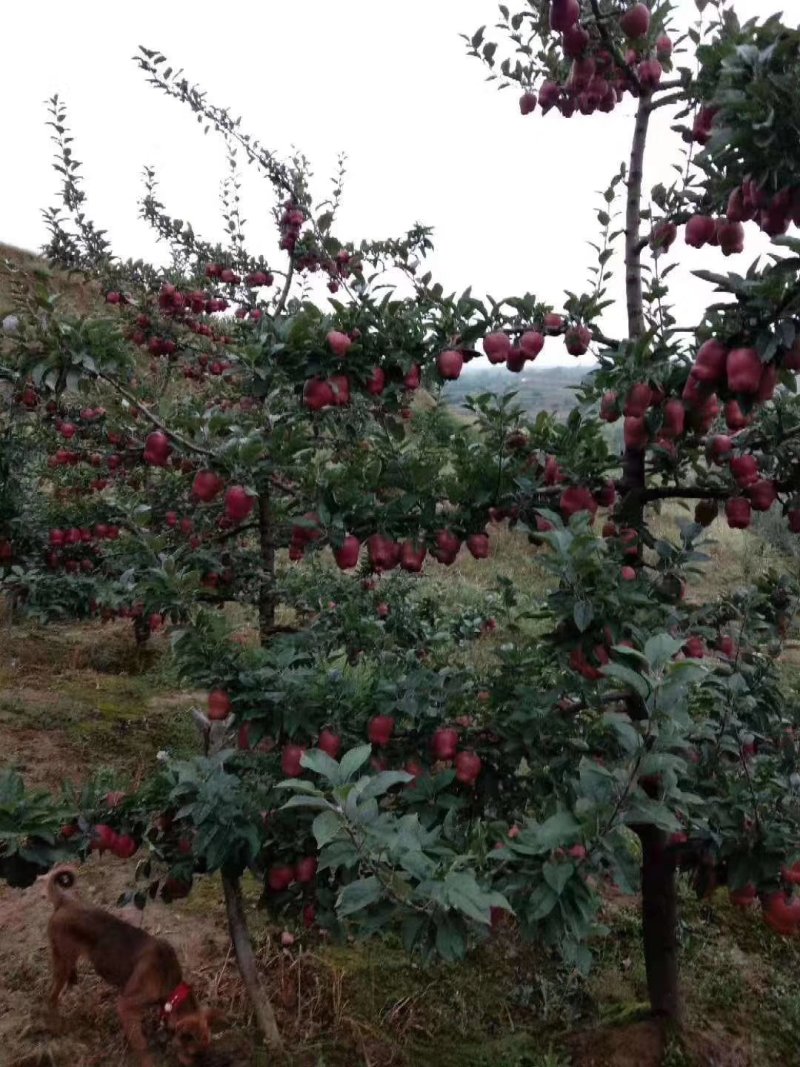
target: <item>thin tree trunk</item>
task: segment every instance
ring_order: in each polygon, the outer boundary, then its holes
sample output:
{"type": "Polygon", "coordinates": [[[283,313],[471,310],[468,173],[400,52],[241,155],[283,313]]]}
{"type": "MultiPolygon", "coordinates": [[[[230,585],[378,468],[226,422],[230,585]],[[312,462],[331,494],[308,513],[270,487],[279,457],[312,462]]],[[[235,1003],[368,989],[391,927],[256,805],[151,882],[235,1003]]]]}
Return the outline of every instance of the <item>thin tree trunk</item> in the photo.
{"type": "Polygon", "coordinates": [[[244,909],[239,879],[223,876],[222,880],[230,935],[239,969],[260,1030],[269,1049],[276,1054],[282,1054],[284,1050],[283,1043],[272,1006],[260,980],[244,909]]]}
{"type": "MultiPolygon", "coordinates": [[[[682,1016],[678,976],[677,893],[675,865],[667,847],[667,834],[652,826],[636,827],[642,846],[642,933],[649,998],[653,1015],[677,1021],[682,1016]]],[[[644,157],[652,105],[650,94],[644,92],[639,100],[630,159],[626,216],[625,271],[629,338],[636,341],[645,334],[642,276],[641,210],[644,157]]],[[[623,457],[622,502],[621,511],[627,523],[638,530],[643,526],[646,483],[645,451],[627,448],[623,457]]],[[[641,563],[641,538],[638,557],[641,563]]]]}
{"type": "MultiPolygon", "coordinates": [[[[260,979],[244,908],[239,878],[222,875],[222,882],[230,937],[241,976],[259,1028],[269,1049],[276,1055],[283,1053],[283,1044],[272,1005],[260,979]]],[[[205,755],[214,755],[226,746],[228,735],[223,723],[209,722],[201,712],[195,711],[194,717],[203,739],[205,755]]]]}
{"type": "MultiPolygon", "coordinates": [[[[639,99],[630,158],[627,187],[625,257],[626,294],[629,339],[638,340],[645,333],[641,254],[641,208],[644,156],[649,126],[652,100],[649,94],[643,94],[639,99]]],[[[644,451],[639,449],[626,449],[623,458],[622,501],[619,513],[627,525],[640,529],[643,521],[645,478],[645,464],[644,451]]],[[[641,543],[638,550],[641,556],[641,543]]]]}
{"type": "Polygon", "coordinates": [[[630,339],[639,339],[645,332],[643,300],[641,256],[641,205],[644,157],[651,113],[652,101],[649,94],[643,94],[639,99],[630,158],[627,187],[625,260],[628,330],[630,339]]]}
{"type": "Polygon", "coordinates": [[[260,638],[262,646],[267,645],[274,630],[276,601],[275,558],[275,546],[270,494],[266,486],[261,489],[258,499],[258,513],[261,571],[259,581],[259,597],[258,601],[260,638]]]}
{"type": "Polygon", "coordinates": [[[642,845],[642,928],[648,992],[652,1013],[658,1017],[680,1022],[682,1008],[679,987],[677,920],[677,894],[674,857],[667,846],[667,834],[652,826],[641,826],[636,829],[642,845]]]}

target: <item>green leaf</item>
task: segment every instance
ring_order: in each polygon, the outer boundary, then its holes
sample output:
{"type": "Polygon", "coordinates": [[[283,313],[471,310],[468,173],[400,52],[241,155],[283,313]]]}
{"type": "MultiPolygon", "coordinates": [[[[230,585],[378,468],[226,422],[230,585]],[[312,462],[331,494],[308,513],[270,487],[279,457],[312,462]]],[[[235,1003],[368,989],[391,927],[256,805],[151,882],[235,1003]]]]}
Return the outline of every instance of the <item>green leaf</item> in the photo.
{"type": "Polygon", "coordinates": [[[645,700],[649,695],[651,690],[649,682],[641,675],[635,671],[618,663],[609,663],[602,668],[602,672],[604,676],[618,680],[630,688],[645,700]]]}
{"type": "Polygon", "coordinates": [[[545,882],[559,897],[562,893],[565,886],[572,876],[575,869],[574,864],[568,862],[554,863],[544,863],[542,871],[545,882]]]}
{"type": "Polygon", "coordinates": [[[459,923],[445,915],[436,919],[436,951],[445,962],[455,962],[464,957],[467,945],[464,931],[459,923]]]}
{"type": "Polygon", "coordinates": [[[591,624],[594,618],[594,610],[592,604],[588,601],[576,601],[573,611],[573,615],[576,626],[581,633],[585,632],[591,624]]]}
{"type": "Polygon", "coordinates": [[[664,633],[651,637],[646,643],[644,649],[644,655],[649,665],[655,669],[661,668],[671,661],[682,648],[682,642],[664,633]]]}
{"type": "Polygon", "coordinates": [[[486,925],[490,924],[490,895],[484,892],[477,883],[472,872],[462,871],[449,873],[444,880],[444,889],[449,905],[479,923],[486,925]]]}
{"type": "Polygon", "coordinates": [[[302,766],[321,775],[328,781],[334,784],[338,783],[341,771],[340,766],[329,754],[319,749],[314,749],[304,753],[300,761],[302,766]]]}
{"type": "Polygon", "coordinates": [[[312,826],[312,832],[319,848],[322,848],[336,837],[341,832],[341,823],[340,818],[333,810],[329,810],[322,813],[314,819],[312,826]]]}
{"type": "Polygon", "coordinates": [[[351,883],[343,888],[339,895],[336,908],[338,916],[345,917],[363,910],[380,899],[381,887],[378,879],[374,876],[370,876],[351,883]]]}
{"type": "Polygon", "coordinates": [[[332,805],[323,797],[319,797],[304,795],[297,795],[292,797],[285,803],[281,806],[280,810],[295,808],[300,808],[326,810],[332,810],[332,805]]]}
{"type": "Polygon", "coordinates": [[[527,921],[533,923],[541,920],[551,913],[558,901],[558,896],[550,886],[545,883],[537,886],[527,901],[526,915],[527,921]]]}
{"type": "Polygon", "coordinates": [[[574,843],[580,835],[580,825],[570,811],[563,811],[553,815],[537,828],[534,835],[535,844],[539,852],[548,852],[555,848],[560,847],[574,843]]]}
{"type": "Polygon", "coordinates": [[[631,827],[640,824],[651,825],[659,829],[669,832],[678,832],[682,828],[680,822],[663,804],[642,795],[636,795],[632,798],[627,810],[624,815],[624,822],[631,827]]]}
{"type": "Polygon", "coordinates": [[[382,796],[390,789],[398,784],[404,784],[413,781],[413,775],[402,771],[385,771],[370,779],[360,794],[359,799],[361,801],[382,796]]]}
{"type": "Polygon", "coordinates": [[[339,765],[339,781],[349,781],[355,774],[370,758],[372,751],[372,747],[369,743],[357,748],[349,750],[342,758],[339,765]]]}

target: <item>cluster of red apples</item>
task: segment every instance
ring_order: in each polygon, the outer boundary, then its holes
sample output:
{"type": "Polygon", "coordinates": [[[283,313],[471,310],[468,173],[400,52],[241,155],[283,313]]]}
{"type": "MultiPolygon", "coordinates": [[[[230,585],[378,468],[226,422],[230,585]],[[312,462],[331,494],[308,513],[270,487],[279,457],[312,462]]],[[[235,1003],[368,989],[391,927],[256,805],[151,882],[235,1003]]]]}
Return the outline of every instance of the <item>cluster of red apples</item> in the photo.
{"type": "Polygon", "coordinates": [[[651,26],[651,12],[644,3],[636,3],[620,16],[618,26],[627,43],[623,66],[618,61],[595,21],[582,25],[580,0],[551,0],[549,12],[550,27],[553,32],[561,34],[561,44],[564,55],[571,63],[569,77],[562,83],[549,80],[543,81],[536,92],[529,88],[520,98],[519,105],[522,115],[532,114],[539,105],[544,115],[554,107],[567,119],[576,113],[590,115],[597,111],[611,113],[626,93],[651,92],[661,80],[665,64],[670,62],[673,47],[670,38],[662,34],[654,43],[648,39],[651,26]]]}

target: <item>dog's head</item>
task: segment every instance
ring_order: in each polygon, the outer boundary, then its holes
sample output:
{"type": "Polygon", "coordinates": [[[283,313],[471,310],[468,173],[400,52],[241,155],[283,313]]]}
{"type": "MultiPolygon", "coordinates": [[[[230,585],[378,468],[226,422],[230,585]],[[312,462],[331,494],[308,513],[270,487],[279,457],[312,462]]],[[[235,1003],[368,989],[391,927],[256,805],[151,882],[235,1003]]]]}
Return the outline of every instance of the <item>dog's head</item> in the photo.
{"type": "Polygon", "coordinates": [[[221,1020],[221,1015],[213,1009],[199,1009],[181,1017],[170,1025],[173,1032],[173,1044],[179,1063],[187,1067],[193,1067],[198,1056],[202,1055],[209,1047],[211,1042],[211,1030],[213,1025],[221,1020]]]}

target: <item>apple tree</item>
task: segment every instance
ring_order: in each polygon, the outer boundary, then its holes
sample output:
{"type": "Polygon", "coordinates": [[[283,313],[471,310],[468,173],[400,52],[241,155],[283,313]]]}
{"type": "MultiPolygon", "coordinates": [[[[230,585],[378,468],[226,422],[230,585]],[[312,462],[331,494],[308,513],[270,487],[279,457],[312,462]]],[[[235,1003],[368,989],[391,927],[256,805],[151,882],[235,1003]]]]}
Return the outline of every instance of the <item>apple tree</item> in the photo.
{"type": "MultiPolygon", "coordinates": [[[[559,308],[529,295],[498,301],[448,295],[421,268],[430,233],[417,227],[402,240],[348,245],[332,236],[342,182],[321,205],[312,199],[304,160],[280,161],[153,52],[138,59],[149,80],[223,135],[233,163],[239,154],[263,171],[274,189],[280,265],[245,252],[235,175],[223,192],[228,245],[210,245],[162,207],[151,171],[141,211],[170,248],[169,268],[119,262],[87,215],[61,104],[52,102],[64,206],[49,213],[52,260],[93,278],[106,299],[107,315],[72,316],[35,293],[20,304],[3,374],[13,385],[14,429],[39,443],[32,478],[79,491],[61,499],[84,510],[95,450],[105,472],[91,520],[119,528],[112,547],[101,552],[98,606],[174,622],[174,653],[185,676],[209,691],[202,758],[164,763],[136,794],[74,806],[68,839],[78,848],[149,849],[138,870],[149,891],[173,898],[189,891],[194,875],[221,870],[237,957],[272,1044],[280,1040],[262,999],[243,923],[239,879],[248,868],[263,881],[267,906],[336,932],[375,933],[396,922],[409,949],[454,959],[511,912],[523,932],[559,949],[569,965],[585,970],[606,892],[640,890],[649,997],[656,1016],[679,1019],[677,878],[684,871],[701,894],[726,883],[736,904],[756,905],[779,935],[798,931],[797,702],[782,684],[777,661],[799,602],[796,584],[776,574],[713,605],[691,601],[691,576],[708,561],[702,542],[721,505],[732,528],[749,527],[754,512],[781,510],[791,531],[800,530],[795,378],[800,352],[798,205],[800,162],[790,123],[800,104],[796,72],[800,35],[774,19],[741,25],[730,3],[697,3],[702,20],[682,31],[671,5],[599,0],[532,0],[519,12],[501,5],[498,41],[479,29],[467,43],[501,85],[516,85],[525,122],[596,121],[622,105],[633,109],[630,158],[610,179],[599,214],[598,262],[588,294],[569,293],[559,308]],[[492,524],[507,522],[525,531],[551,581],[534,612],[510,583],[498,593],[498,612],[509,637],[482,668],[456,656],[458,626],[438,643],[440,612],[421,603],[416,573],[453,562],[463,546],[479,559],[490,552],[492,524]],[[411,403],[423,384],[433,397],[479,353],[518,374],[548,343],[598,358],[567,420],[526,416],[509,396],[475,395],[470,425],[452,424],[438,404],[411,403]],[[757,228],[772,240],[771,254],[739,274],[697,272],[717,293],[699,322],[683,323],[669,300],[670,257],[708,243],[734,257],[757,228]],[[664,116],[686,142],[677,180],[644,193],[647,137],[664,116]],[[275,564],[284,550],[297,563],[328,548],[348,579],[308,564],[315,583],[342,583],[325,599],[275,564]],[[230,599],[249,605],[258,614],[260,643],[241,641],[217,607],[230,599]],[[76,426],[90,403],[78,461],[47,463],[65,423],[76,426]],[[618,244],[623,262],[625,337],[615,338],[607,325],[618,244]],[[651,518],[670,500],[689,509],[674,540],[655,535],[651,518]],[[606,425],[623,420],[623,452],[613,449],[606,425]]],[[[29,562],[15,558],[5,572],[24,591],[29,562]]],[[[32,553],[49,551],[42,523],[36,523],[32,553]]],[[[63,513],[51,530],[84,528],[63,513]]]]}

